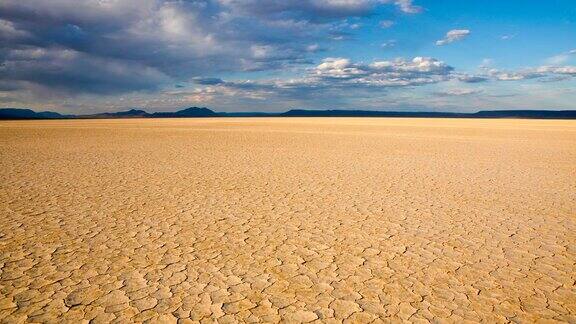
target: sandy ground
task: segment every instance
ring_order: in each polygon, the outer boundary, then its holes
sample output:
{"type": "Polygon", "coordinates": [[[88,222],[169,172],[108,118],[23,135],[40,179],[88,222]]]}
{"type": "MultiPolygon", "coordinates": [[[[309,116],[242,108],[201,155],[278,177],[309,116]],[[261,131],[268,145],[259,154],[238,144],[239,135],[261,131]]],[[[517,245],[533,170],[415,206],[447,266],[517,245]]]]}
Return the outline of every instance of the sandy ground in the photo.
{"type": "Polygon", "coordinates": [[[0,121],[0,322],[107,322],[111,321],[202,322],[297,322],[443,321],[531,322],[541,319],[576,323],[576,121],[325,118],[297,119],[245,119],[230,119],[26,121],[0,121]]]}

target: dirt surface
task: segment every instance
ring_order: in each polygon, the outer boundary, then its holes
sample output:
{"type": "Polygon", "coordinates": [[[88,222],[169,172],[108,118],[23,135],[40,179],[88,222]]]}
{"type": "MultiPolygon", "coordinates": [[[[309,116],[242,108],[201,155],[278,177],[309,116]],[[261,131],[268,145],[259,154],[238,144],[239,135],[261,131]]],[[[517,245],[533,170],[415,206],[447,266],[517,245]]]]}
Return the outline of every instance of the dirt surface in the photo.
{"type": "Polygon", "coordinates": [[[173,119],[22,121],[0,121],[0,322],[120,322],[145,321],[168,322],[298,322],[442,321],[532,322],[541,319],[576,323],[576,121],[437,119],[311,118],[213,119],[173,119]]]}

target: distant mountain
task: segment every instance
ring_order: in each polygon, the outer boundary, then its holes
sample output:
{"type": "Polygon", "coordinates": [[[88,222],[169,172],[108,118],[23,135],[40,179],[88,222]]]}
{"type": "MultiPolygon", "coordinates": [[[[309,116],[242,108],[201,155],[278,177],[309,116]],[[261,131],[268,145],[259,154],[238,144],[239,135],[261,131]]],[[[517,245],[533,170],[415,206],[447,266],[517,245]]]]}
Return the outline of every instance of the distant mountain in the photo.
{"type": "Polygon", "coordinates": [[[126,111],[117,112],[111,113],[104,113],[89,115],[79,115],[74,118],[173,118],[196,117],[218,117],[217,113],[207,108],[191,107],[179,111],[173,112],[162,112],[148,113],[143,110],[133,109],[126,111]]]}
{"type": "Polygon", "coordinates": [[[294,109],[280,114],[281,116],[290,117],[428,117],[447,118],[464,117],[470,114],[460,113],[436,112],[407,112],[385,111],[376,111],[354,110],[316,110],[294,109]]]}
{"type": "Polygon", "coordinates": [[[294,109],[280,114],[280,116],[291,117],[395,117],[440,118],[523,118],[546,119],[576,119],[576,110],[555,111],[549,110],[511,110],[489,111],[481,111],[474,113],[429,112],[409,112],[387,111],[342,110],[314,110],[294,109]]]}
{"type": "Polygon", "coordinates": [[[576,110],[553,111],[543,110],[501,110],[499,111],[480,111],[472,115],[477,118],[524,118],[547,119],[576,119],[576,110]]]}
{"type": "Polygon", "coordinates": [[[196,107],[191,107],[175,112],[162,112],[148,113],[143,110],[133,109],[126,111],[85,115],[64,115],[54,112],[35,112],[29,109],[5,108],[0,110],[0,119],[100,119],[123,118],[187,118],[210,117],[383,117],[450,118],[522,118],[545,119],[576,119],[576,110],[555,111],[549,110],[515,110],[481,111],[474,113],[428,112],[371,111],[359,110],[317,110],[295,109],[282,113],[245,112],[219,113],[206,108],[196,107]]]}
{"type": "Polygon", "coordinates": [[[283,113],[277,113],[257,112],[218,112],[220,113],[216,113],[221,117],[270,117],[279,116],[283,113]]]}
{"type": "Polygon", "coordinates": [[[149,117],[156,118],[172,118],[195,117],[217,117],[218,114],[207,108],[192,107],[175,112],[157,112],[149,115],[149,117]]]}
{"type": "Polygon", "coordinates": [[[96,119],[101,118],[141,118],[148,117],[151,115],[144,111],[143,110],[131,109],[132,110],[110,113],[104,113],[88,115],[83,115],[73,116],[76,118],[92,118],[96,119]]]}
{"type": "Polygon", "coordinates": [[[0,111],[0,119],[54,119],[67,118],[67,115],[63,115],[55,112],[46,111],[42,112],[36,112],[30,109],[8,108],[2,108],[0,111]]]}
{"type": "Polygon", "coordinates": [[[175,118],[198,117],[217,117],[220,115],[207,108],[195,107],[192,107],[174,112],[161,112],[149,113],[143,110],[133,109],[125,111],[80,115],[64,115],[54,112],[36,112],[30,109],[10,108],[0,108],[0,119],[102,119],[125,118],[175,118]]]}

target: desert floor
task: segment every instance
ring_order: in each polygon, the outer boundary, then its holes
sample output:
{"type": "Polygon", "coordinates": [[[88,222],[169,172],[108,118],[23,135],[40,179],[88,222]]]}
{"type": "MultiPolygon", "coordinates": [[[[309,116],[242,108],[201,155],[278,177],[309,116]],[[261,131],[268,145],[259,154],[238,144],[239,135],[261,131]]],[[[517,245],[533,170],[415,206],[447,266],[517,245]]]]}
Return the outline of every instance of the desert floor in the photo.
{"type": "Polygon", "coordinates": [[[233,119],[160,119],[44,121],[0,121],[0,322],[107,322],[111,321],[200,322],[297,322],[444,321],[531,322],[541,319],[576,323],[576,121],[429,119],[311,118],[241,118],[233,119]]]}

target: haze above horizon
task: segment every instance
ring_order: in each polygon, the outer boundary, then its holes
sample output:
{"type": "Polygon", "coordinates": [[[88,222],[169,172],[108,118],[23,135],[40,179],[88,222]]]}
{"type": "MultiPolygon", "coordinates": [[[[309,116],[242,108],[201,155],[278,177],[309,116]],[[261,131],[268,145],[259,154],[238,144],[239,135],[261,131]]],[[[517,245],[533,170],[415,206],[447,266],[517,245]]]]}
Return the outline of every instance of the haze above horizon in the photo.
{"type": "Polygon", "coordinates": [[[39,2],[31,0],[5,0],[0,3],[0,106],[49,110],[70,114],[92,114],[138,107],[150,111],[173,111],[175,107],[208,106],[223,112],[253,111],[282,112],[293,108],[465,112],[499,109],[576,109],[576,7],[571,0],[532,1],[342,0],[217,0],[201,1],[135,0],[98,1],[94,0],[52,0],[39,2]]]}

